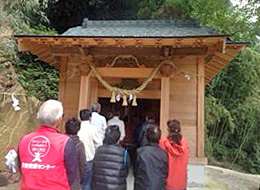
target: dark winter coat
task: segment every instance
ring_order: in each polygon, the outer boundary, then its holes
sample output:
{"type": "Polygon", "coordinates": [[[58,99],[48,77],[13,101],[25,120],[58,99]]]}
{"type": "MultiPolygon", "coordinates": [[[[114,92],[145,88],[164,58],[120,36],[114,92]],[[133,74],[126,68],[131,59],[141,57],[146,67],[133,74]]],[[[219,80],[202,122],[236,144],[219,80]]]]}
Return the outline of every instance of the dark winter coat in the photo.
{"type": "Polygon", "coordinates": [[[134,186],[134,190],[166,190],[167,179],[168,165],[168,157],[165,151],[161,149],[158,145],[159,144],[152,143],[154,144],[147,144],[146,146],[138,148],[137,151],[137,163],[135,181],[134,186]]]}
{"type": "Polygon", "coordinates": [[[121,147],[120,147],[116,145],[102,145],[97,149],[96,154],[93,161],[93,169],[92,186],[92,190],[126,190],[127,188],[126,183],[128,163],[127,165],[128,159],[127,151],[121,147]]]}
{"type": "Polygon", "coordinates": [[[85,148],[83,142],[78,139],[80,138],[76,135],[69,135],[73,140],[75,144],[77,157],[78,161],[78,169],[76,174],[76,178],[74,182],[71,187],[71,190],[78,190],[82,189],[82,182],[86,168],[86,161],[85,148]]]}

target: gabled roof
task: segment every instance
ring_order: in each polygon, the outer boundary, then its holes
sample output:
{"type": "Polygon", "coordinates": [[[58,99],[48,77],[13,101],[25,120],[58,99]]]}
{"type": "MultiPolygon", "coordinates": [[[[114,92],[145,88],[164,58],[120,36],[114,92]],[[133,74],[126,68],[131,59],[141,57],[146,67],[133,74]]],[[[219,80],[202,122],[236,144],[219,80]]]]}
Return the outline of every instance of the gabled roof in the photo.
{"type": "Polygon", "coordinates": [[[106,37],[138,37],[153,38],[158,37],[162,38],[164,37],[168,38],[177,37],[193,37],[216,36],[223,36],[212,29],[200,25],[198,20],[95,20],[97,21],[92,20],[84,19],[82,26],[72,27],[62,34],[62,36],[71,36],[106,37]]]}
{"type": "MultiPolygon", "coordinates": [[[[19,51],[29,51],[36,55],[41,59],[59,68],[59,61],[58,57],[63,56],[73,56],[77,55],[88,54],[89,50],[96,47],[100,48],[104,47],[108,47],[119,48],[122,52],[128,48],[136,48],[139,52],[141,47],[162,49],[162,47],[167,46],[172,47],[174,56],[195,55],[202,55],[206,56],[205,71],[205,79],[206,85],[218,73],[243,50],[246,45],[244,42],[232,42],[227,35],[220,34],[212,29],[206,27],[200,26],[198,20],[123,20],[119,21],[105,20],[91,21],[84,19],[82,26],[71,28],[61,35],[14,35],[18,43],[18,47],[19,51]]],[[[109,48],[105,51],[108,53],[109,48]]]]}

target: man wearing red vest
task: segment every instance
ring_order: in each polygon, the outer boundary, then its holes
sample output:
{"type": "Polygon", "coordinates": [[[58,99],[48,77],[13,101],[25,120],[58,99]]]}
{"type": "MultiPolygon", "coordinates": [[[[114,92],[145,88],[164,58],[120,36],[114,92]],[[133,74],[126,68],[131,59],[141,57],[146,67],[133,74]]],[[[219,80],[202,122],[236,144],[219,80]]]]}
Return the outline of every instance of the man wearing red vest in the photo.
{"type": "Polygon", "coordinates": [[[63,112],[63,107],[61,102],[54,100],[48,100],[42,104],[37,114],[37,117],[41,125],[38,130],[24,136],[19,143],[18,158],[19,166],[21,174],[20,190],[69,190],[74,180],[77,167],[74,166],[77,165],[77,162],[74,141],[67,136],[59,133],[58,129],[61,123],[63,112]]]}

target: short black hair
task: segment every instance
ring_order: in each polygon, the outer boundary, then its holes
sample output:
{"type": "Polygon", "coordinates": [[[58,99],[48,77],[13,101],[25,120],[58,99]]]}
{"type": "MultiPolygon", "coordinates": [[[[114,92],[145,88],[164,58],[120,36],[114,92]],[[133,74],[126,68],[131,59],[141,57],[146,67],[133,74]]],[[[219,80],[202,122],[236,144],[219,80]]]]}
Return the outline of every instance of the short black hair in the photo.
{"type": "Polygon", "coordinates": [[[73,118],[67,120],[66,125],[65,123],[65,128],[66,134],[77,135],[77,134],[80,129],[80,123],[77,119],[73,117],[73,118]]]}
{"type": "Polygon", "coordinates": [[[92,112],[90,110],[86,109],[82,109],[81,111],[80,109],[80,119],[83,121],[89,120],[92,115],[92,112]]]}
{"type": "Polygon", "coordinates": [[[120,135],[119,126],[117,125],[111,125],[107,127],[105,133],[105,137],[103,141],[103,144],[107,144],[108,145],[112,144],[116,144],[118,141],[120,137],[120,135]]]}
{"type": "Polygon", "coordinates": [[[158,126],[153,124],[148,124],[147,127],[147,131],[146,135],[148,142],[153,143],[159,143],[159,141],[161,137],[161,132],[158,126]]]}
{"type": "Polygon", "coordinates": [[[120,116],[120,111],[119,110],[115,110],[113,113],[114,116],[120,116]]]}

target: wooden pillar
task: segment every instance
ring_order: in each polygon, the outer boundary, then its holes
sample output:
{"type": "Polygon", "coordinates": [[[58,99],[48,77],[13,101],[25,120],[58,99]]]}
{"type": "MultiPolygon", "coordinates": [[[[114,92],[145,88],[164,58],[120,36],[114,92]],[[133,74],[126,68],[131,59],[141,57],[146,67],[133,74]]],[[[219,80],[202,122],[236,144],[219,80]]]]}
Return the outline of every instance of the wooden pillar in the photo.
{"type": "MultiPolygon", "coordinates": [[[[60,75],[59,82],[59,89],[58,100],[62,102],[63,104],[64,110],[64,114],[66,111],[66,107],[64,105],[65,94],[66,88],[66,74],[68,66],[68,57],[66,56],[61,56],[60,59],[60,66],[59,71],[60,75]]],[[[60,130],[62,133],[65,131],[65,127],[64,127],[65,125],[66,115],[65,118],[64,117],[61,123],[60,130]]]]}
{"type": "Polygon", "coordinates": [[[66,88],[66,75],[68,64],[68,57],[66,56],[61,56],[60,59],[60,66],[59,71],[60,75],[59,82],[59,87],[58,100],[62,102],[63,102],[66,88]]]}
{"type": "Polygon", "coordinates": [[[169,119],[170,100],[170,78],[168,77],[161,77],[161,94],[160,111],[160,127],[162,134],[163,137],[166,137],[168,133],[167,132],[167,122],[169,119]]]}
{"type": "Polygon", "coordinates": [[[80,90],[79,101],[79,112],[81,109],[85,109],[88,108],[89,109],[91,105],[90,104],[90,74],[86,76],[81,76],[80,90]]]}
{"type": "Polygon", "coordinates": [[[205,86],[204,77],[205,73],[204,64],[204,58],[202,57],[198,57],[197,62],[197,70],[198,74],[197,81],[197,157],[204,157],[204,96],[205,86]]]}
{"type": "Polygon", "coordinates": [[[90,104],[92,105],[93,103],[98,101],[98,82],[96,78],[91,78],[91,96],[90,101],[91,99],[90,104]]]}

